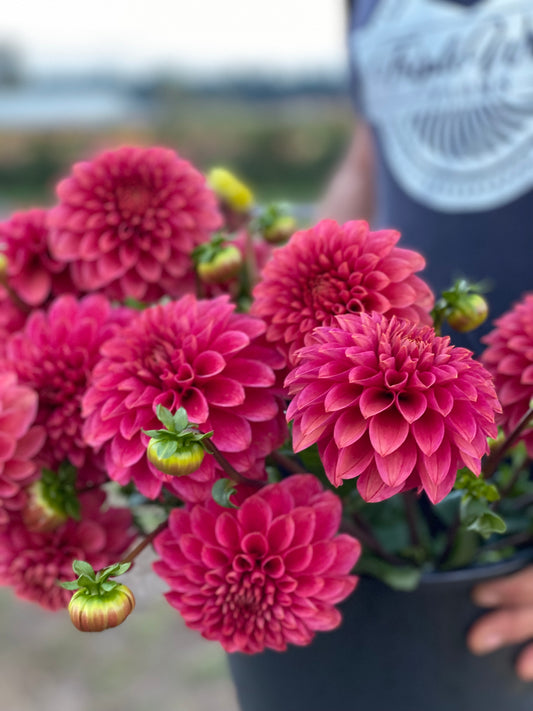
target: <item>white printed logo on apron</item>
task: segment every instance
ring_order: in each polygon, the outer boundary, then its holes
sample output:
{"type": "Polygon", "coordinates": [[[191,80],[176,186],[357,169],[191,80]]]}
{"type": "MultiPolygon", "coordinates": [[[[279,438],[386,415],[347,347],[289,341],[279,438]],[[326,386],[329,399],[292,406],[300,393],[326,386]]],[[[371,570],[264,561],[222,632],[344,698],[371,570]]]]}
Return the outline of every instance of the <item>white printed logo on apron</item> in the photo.
{"type": "Polygon", "coordinates": [[[383,0],[367,24],[354,32],[351,39],[356,68],[362,79],[363,104],[369,120],[378,128],[383,144],[385,157],[395,178],[406,192],[423,204],[444,211],[474,211],[500,206],[527,192],[533,185],[533,0],[489,0],[467,7],[435,0],[383,0]]]}

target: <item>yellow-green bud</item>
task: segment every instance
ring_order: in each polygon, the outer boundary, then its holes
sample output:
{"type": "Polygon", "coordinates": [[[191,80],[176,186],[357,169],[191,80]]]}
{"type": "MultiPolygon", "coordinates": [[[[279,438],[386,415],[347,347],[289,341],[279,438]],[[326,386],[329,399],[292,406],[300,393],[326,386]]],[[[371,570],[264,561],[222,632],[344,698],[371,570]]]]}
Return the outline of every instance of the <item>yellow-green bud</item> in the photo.
{"type": "Polygon", "coordinates": [[[218,198],[230,208],[238,212],[248,212],[254,204],[254,197],[252,191],[232,173],[225,168],[219,167],[215,167],[208,173],[207,180],[209,187],[214,191],[218,198]]]}
{"type": "Polygon", "coordinates": [[[117,584],[111,591],[94,594],[83,588],[74,593],[68,607],[70,617],[74,625],[78,630],[86,632],[97,632],[118,626],[125,620],[135,607],[135,597],[129,588],[122,584],[117,584]]]}
{"type": "Polygon", "coordinates": [[[22,518],[26,527],[33,532],[50,532],[54,530],[64,523],[68,518],[68,514],[57,501],[56,505],[47,498],[44,488],[44,484],[41,479],[32,483],[26,490],[27,498],[27,502],[22,511],[22,518]]]}
{"type": "Polygon", "coordinates": [[[163,457],[159,455],[158,450],[159,441],[153,436],[148,444],[147,453],[148,460],[161,472],[174,476],[182,476],[187,475],[197,470],[202,463],[205,453],[203,446],[197,442],[192,441],[178,448],[175,453],[168,457],[163,457]]]}
{"type": "Polygon", "coordinates": [[[463,333],[473,330],[482,324],[486,319],[488,315],[488,305],[484,297],[476,293],[467,293],[462,295],[453,306],[451,310],[446,317],[449,324],[456,331],[463,333]]]}
{"type": "Polygon", "coordinates": [[[222,247],[209,261],[200,261],[197,266],[197,272],[201,280],[206,283],[224,283],[234,278],[239,274],[243,260],[240,250],[233,243],[222,247]]]}
{"type": "Polygon", "coordinates": [[[285,242],[290,238],[297,228],[297,224],[295,218],[289,215],[283,215],[275,219],[273,223],[264,229],[263,234],[264,239],[271,244],[277,244],[285,242]]]}

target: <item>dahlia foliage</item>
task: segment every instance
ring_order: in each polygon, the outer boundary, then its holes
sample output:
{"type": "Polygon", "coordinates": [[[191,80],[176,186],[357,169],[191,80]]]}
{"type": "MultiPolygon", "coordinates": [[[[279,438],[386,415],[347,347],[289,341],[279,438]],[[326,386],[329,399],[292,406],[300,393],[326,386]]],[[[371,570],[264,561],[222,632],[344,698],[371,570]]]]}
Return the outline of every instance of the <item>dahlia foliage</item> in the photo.
{"type": "Polygon", "coordinates": [[[484,299],[464,281],[437,300],[423,278],[424,257],[402,246],[400,234],[392,229],[372,231],[363,220],[340,225],[329,219],[299,231],[285,205],[258,206],[249,188],[221,167],[206,177],[170,148],[122,147],[77,164],[57,186],[57,204],[16,213],[0,224],[0,584],[11,587],[17,596],[51,610],[68,607],[77,628],[93,632],[120,624],[136,607],[132,590],[114,581],[150,543],[157,557],[153,570],[168,583],[167,599],[189,626],[232,652],[252,653],[310,644],[316,632],[332,630],[342,623],[338,605],[352,593],[363,573],[406,587],[426,570],[482,562],[510,549],[499,539],[514,514],[523,520],[532,499],[527,474],[533,443],[530,425],[533,390],[533,295],[497,320],[481,362],[440,332],[440,324],[479,325],[484,299]]]}

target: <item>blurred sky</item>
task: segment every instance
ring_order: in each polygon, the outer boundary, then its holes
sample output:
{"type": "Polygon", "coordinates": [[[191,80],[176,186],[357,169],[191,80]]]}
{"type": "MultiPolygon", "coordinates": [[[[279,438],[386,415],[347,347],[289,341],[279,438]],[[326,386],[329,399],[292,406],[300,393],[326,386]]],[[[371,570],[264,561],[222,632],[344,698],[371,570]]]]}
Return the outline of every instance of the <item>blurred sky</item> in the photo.
{"type": "Polygon", "coordinates": [[[104,69],[137,74],[156,70],[203,74],[232,72],[236,70],[287,75],[342,71],[345,62],[343,0],[92,0],[85,2],[70,0],[7,0],[0,20],[0,43],[7,42],[20,50],[25,68],[33,73],[54,70],[72,71],[104,69]]]}

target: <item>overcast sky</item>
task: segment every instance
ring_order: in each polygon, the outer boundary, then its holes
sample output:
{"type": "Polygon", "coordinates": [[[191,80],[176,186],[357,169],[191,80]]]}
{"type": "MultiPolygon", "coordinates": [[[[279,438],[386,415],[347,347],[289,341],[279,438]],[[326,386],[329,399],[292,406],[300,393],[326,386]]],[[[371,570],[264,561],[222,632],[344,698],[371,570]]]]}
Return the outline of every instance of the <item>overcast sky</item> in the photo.
{"type": "Polygon", "coordinates": [[[108,68],[136,72],[157,69],[180,69],[186,72],[208,72],[240,69],[292,73],[327,71],[343,68],[345,60],[343,17],[343,0],[90,0],[84,3],[73,0],[5,0],[6,6],[0,18],[0,41],[7,41],[20,49],[29,70],[47,70],[51,68],[88,69],[108,68]]]}

